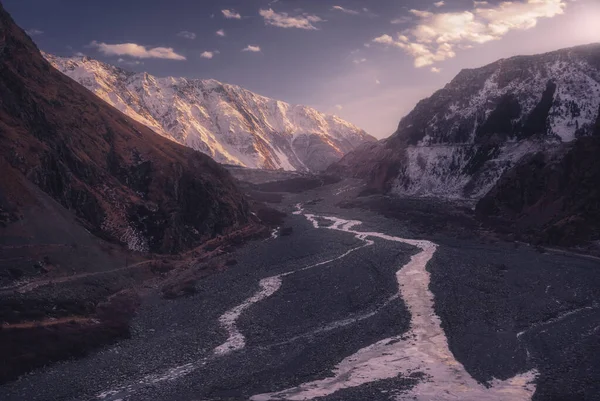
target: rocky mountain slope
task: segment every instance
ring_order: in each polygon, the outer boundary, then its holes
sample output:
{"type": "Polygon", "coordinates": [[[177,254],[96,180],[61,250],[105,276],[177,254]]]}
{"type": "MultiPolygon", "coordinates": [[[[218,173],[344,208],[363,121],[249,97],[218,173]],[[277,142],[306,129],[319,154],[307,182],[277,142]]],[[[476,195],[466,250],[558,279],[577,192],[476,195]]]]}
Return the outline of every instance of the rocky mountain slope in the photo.
{"type": "Polygon", "coordinates": [[[481,68],[464,70],[445,87],[421,102],[400,123],[397,131],[389,138],[376,144],[368,144],[347,155],[338,163],[331,167],[331,171],[369,178],[374,189],[406,195],[477,199],[486,194],[503,174],[526,155],[555,148],[560,145],[591,134],[599,113],[600,101],[600,44],[565,49],[536,56],[521,56],[501,60],[481,68]]]}
{"type": "Polygon", "coordinates": [[[204,153],[221,163],[257,168],[308,171],[321,171],[363,142],[375,140],[361,129],[335,116],[323,114],[309,107],[292,105],[257,95],[240,87],[221,83],[214,80],[198,80],[168,77],[158,78],[146,73],[134,73],[85,57],[63,58],[45,54],[46,58],[60,71],[72,78],[127,115],[165,137],[204,153]]]}
{"type": "Polygon", "coordinates": [[[490,192],[479,201],[476,208],[477,214],[493,226],[522,240],[535,243],[566,246],[589,244],[597,250],[600,243],[600,115],[593,136],[578,139],[549,152],[541,152],[525,157],[513,168],[503,175],[490,192]]]}
{"type": "Polygon", "coordinates": [[[163,138],[105,103],[74,81],[54,69],[42,56],[32,41],[0,6],[0,165],[4,165],[0,199],[1,232],[7,252],[12,245],[24,246],[18,238],[24,239],[28,246],[35,246],[37,233],[44,233],[45,242],[55,245],[52,233],[70,233],[73,243],[77,244],[76,233],[69,224],[80,224],[88,231],[109,242],[126,245],[130,250],[175,253],[190,249],[207,239],[240,227],[253,221],[247,202],[235,185],[229,173],[207,156],[163,138]],[[52,214],[37,222],[30,211],[37,208],[52,214]],[[56,213],[64,213],[76,217],[76,223],[67,217],[58,219],[56,213]]]}

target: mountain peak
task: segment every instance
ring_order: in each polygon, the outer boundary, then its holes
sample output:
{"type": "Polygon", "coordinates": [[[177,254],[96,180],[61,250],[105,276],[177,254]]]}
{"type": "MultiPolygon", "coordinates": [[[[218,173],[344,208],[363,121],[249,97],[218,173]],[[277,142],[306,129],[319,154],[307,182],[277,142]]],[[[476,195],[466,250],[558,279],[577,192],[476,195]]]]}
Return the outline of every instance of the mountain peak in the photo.
{"type": "Polygon", "coordinates": [[[321,113],[305,106],[295,106],[259,95],[238,86],[226,84],[213,79],[204,80],[171,77],[159,78],[147,73],[132,73],[89,58],[67,58],[45,55],[48,60],[60,71],[72,78],[127,115],[146,125],[167,138],[207,154],[219,162],[255,168],[313,171],[322,170],[362,143],[375,140],[357,127],[337,117],[321,113]]]}

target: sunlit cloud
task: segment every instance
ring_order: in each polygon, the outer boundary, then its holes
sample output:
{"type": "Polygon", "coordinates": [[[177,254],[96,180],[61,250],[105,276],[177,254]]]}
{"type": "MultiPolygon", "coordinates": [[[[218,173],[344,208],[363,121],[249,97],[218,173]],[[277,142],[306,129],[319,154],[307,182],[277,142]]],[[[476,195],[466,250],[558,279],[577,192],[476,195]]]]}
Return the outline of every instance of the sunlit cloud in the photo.
{"type": "Polygon", "coordinates": [[[148,59],[152,58],[159,59],[182,60],[186,60],[186,57],[175,52],[172,48],[162,47],[148,48],[134,43],[114,44],[109,44],[93,41],[89,46],[97,49],[102,53],[108,56],[127,56],[142,59],[148,59]]]}
{"type": "Polygon", "coordinates": [[[208,59],[212,59],[215,55],[221,53],[218,51],[205,51],[199,56],[202,58],[208,59]]]}
{"type": "Polygon", "coordinates": [[[410,10],[411,14],[418,19],[418,23],[412,28],[398,34],[394,37],[386,34],[374,39],[374,43],[400,48],[414,58],[414,66],[419,67],[424,67],[456,56],[456,50],[500,39],[512,30],[527,30],[535,27],[540,18],[551,18],[564,13],[567,6],[567,0],[528,0],[518,2],[503,2],[496,5],[492,5],[486,2],[475,2],[474,8],[468,11],[448,13],[439,13],[417,10],[410,10]]]}
{"type": "Polygon", "coordinates": [[[242,18],[240,14],[232,10],[226,9],[221,10],[221,11],[224,17],[228,19],[240,19],[242,18]]]}
{"type": "Polygon", "coordinates": [[[187,31],[181,31],[176,35],[183,38],[192,40],[196,39],[197,35],[193,32],[187,31]]]}
{"type": "Polygon", "coordinates": [[[337,5],[332,7],[332,10],[337,11],[339,11],[343,13],[354,15],[359,15],[360,13],[360,12],[355,10],[349,9],[347,9],[341,6],[337,6],[337,5]]]}
{"type": "Polygon", "coordinates": [[[444,6],[445,4],[445,2],[443,1],[437,1],[439,2],[435,2],[434,5],[434,6],[439,8],[440,7],[444,6]]]}
{"type": "Polygon", "coordinates": [[[441,71],[441,69],[436,67],[432,67],[431,70],[431,72],[436,73],[440,73],[441,71]]]}
{"type": "Polygon", "coordinates": [[[219,29],[221,30],[216,31],[216,35],[221,37],[225,37],[226,35],[225,31],[223,29],[219,29]]]}
{"type": "Polygon", "coordinates": [[[25,31],[28,36],[36,36],[44,34],[44,31],[37,29],[30,29],[25,31]]]}
{"type": "Polygon", "coordinates": [[[278,13],[271,9],[260,9],[259,14],[265,19],[265,24],[283,28],[293,28],[309,30],[317,30],[318,28],[313,25],[314,23],[323,22],[325,21],[316,15],[304,14],[300,14],[295,16],[291,16],[287,13],[284,12],[278,13]]]}
{"type": "Polygon", "coordinates": [[[242,51],[247,52],[261,52],[261,50],[260,46],[252,45],[248,45],[247,47],[242,50],[242,51]]]}
{"type": "Polygon", "coordinates": [[[334,106],[336,110],[340,111],[343,110],[343,106],[339,104],[338,104],[334,106]]]}

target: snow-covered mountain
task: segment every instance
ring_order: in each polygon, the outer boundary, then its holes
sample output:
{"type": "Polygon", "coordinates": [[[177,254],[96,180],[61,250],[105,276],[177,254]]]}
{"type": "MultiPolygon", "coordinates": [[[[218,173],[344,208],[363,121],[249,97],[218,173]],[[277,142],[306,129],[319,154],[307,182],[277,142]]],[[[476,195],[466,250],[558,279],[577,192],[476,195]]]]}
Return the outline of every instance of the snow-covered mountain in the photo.
{"type": "Polygon", "coordinates": [[[331,169],[371,178],[372,185],[378,189],[404,195],[467,198],[477,199],[486,194],[504,172],[527,154],[540,151],[551,151],[560,144],[591,134],[600,110],[600,44],[560,50],[542,55],[516,57],[501,60],[481,68],[461,71],[454,80],[429,98],[419,102],[415,109],[400,122],[397,132],[387,139],[377,144],[367,144],[343,158],[331,169]]]}
{"type": "Polygon", "coordinates": [[[366,132],[336,116],[324,114],[306,106],[296,106],[261,96],[237,86],[224,84],[214,80],[197,80],[182,78],[158,78],[146,73],[135,73],[85,57],[63,58],[44,53],[45,58],[58,70],[70,77],[125,114],[149,127],[161,135],[209,155],[218,162],[256,168],[313,171],[322,170],[365,141],[375,141],[366,132]]]}

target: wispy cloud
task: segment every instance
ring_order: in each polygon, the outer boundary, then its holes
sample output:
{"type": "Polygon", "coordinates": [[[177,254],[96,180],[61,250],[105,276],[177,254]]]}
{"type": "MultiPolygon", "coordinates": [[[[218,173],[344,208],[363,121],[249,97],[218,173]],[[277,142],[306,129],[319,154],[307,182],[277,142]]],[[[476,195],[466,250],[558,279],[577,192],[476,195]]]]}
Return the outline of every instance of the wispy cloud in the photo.
{"type": "Polygon", "coordinates": [[[135,61],[131,61],[123,59],[124,58],[120,58],[116,61],[120,64],[122,64],[128,66],[134,66],[141,65],[144,63],[137,60],[135,61]]]}
{"type": "Polygon", "coordinates": [[[147,48],[138,44],[133,43],[115,44],[109,44],[93,41],[89,46],[97,49],[102,53],[109,56],[127,56],[135,58],[144,59],[156,58],[157,59],[186,60],[186,57],[177,53],[171,48],[163,47],[147,48]]]}
{"type": "Polygon", "coordinates": [[[440,7],[444,6],[445,5],[445,1],[437,1],[439,2],[435,2],[434,5],[434,6],[439,8],[440,7]]]}
{"type": "Polygon", "coordinates": [[[418,22],[414,27],[398,34],[394,37],[387,34],[374,39],[373,42],[402,49],[414,58],[415,67],[424,67],[456,56],[455,50],[500,39],[512,30],[526,30],[535,27],[540,18],[551,18],[564,13],[568,0],[525,0],[523,1],[507,1],[493,5],[486,2],[475,2],[473,10],[449,13],[436,13],[428,11],[411,10],[412,15],[417,18],[418,22]]]}
{"type": "Polygon", "coordinates": [[[406,24],[412,22],[413,20],[411,17],[407,16],[401,16],[403,17],[396,18],[391,21],[392,24],[406,24]]]}
{"type": "Polygon", "coordinates": [[[74,53],[74,56],[77,57],[83,57],[87,56],[83,53],[81,52],[78,52],[74,53]]]}
{"type": "Polygon", "coordinates": [[[334,106],[336,110],[340,111],[343,110],[343,106],[339,104],[338,104],[334,106]]]}
{"type": "Polygon", "coordinates": [[[436,67],[432,67],[431,70],[431,72],[436,73],[440,73],[441,71],[441,69],[436,67]]]}
{"type": "Polygon", "coordinates": [[[347,9],[341,6],[340,6],[337,5],[332,7],[332,10],[337,11],[339,11],[348,14],[355,15],[359,15],[360,13],[360,12],[355,10],[349,9],[347,9]]]}
{"type": "Polygon", "coordinates": [[[219,29],[221,30],[216,31],[216,35],[221,37],[225,37],[226,35],[225,31],[223,29],[219,29]]]}
{"type": "Polygon", "coordinates": [[[381,83],[382,82],[378,79],[376,79],[375,82],[376,85],[380,85],[381,83]]]}
{"type": "Polygon", "coordinates": [[[260,9],[259,14],[265,19],[265,24],[283,28],[295,28],[309,30],[317,30],[318,28],[313,25],[314,23],[323,22],[325,21],[316,15],[304,14],[300,14],[295,16],[291,16],[287,13],[284,12],[278,13],[271,9],[260,9]]]}
{"type": "Polygon", "coordinates": [[[183,38],[192,40],[196,39],[197,36],[196,33],[188,31],[181,31],[176,35],[183,38]]]}
{"type": "Polygon", "coordinates": [[[361,64],[367,61],[367,59],[365,58],[355,58],[357,59],[353,59],[353,63],[356,64],[361,64]]]}
{"type": "Polygon", "coordinates": [[[44,31],[37,29],[30,29],[25,31],[29,36],[36,36],[41,35],[45,32],[44,31]]]}
{"type": "Polygon", "coordinates": [[[240,19],[242,18],[240,14],[232,10],[226,9],[221,10],[221,11],[224,17],[228,19],[240,19]]]}
{"type": "Polygon", "coordinates": [[[213,51],[205,51],[199,56],[202,58],[208,59],[212,59],[215,55],[221,53],[217,50],[213,51]]]}
{"type": "Polygon", "coordinates": [[[252,45],[248,45],[247,47],[242,50],[242,51],[247,52],[260,52],[261,50],[260,46],[252,45]]]}
{"type": "Polygon", "coordinates": [[[332,11],[336,11],[351,15],[359,15],[371,17],[376,17],[378,16],[369,9],[365,7],[360,9],[351,9],[343,7],[343,6],[336,5],[331,8],[332,11]]]}

